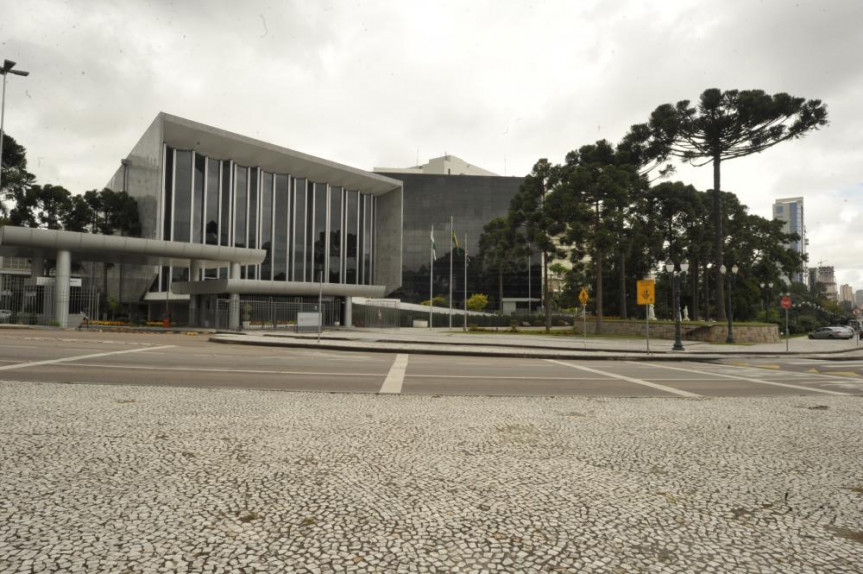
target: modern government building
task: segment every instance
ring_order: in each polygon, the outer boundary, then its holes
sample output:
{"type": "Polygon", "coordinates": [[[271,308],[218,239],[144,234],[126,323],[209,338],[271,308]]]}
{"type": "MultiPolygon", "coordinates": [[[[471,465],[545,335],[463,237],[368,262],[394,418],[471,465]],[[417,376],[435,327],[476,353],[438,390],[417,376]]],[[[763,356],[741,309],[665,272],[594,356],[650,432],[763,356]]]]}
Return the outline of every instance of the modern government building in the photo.
{"type": "Polygon", "coordinates": [[[448,155],[413,168],[376,168],[375,172],[361,170],[161,112],[122,162],[106,187],[126,192],[137,200],[142,230],[140,239],[6,227],[0,230],[0,255],[31,258],[33,278],[46,275],[41,262],[56,261],[56,290],[48,307],[62,327],[70,322],[59,308],[67,308],[72,270],[88,268],[96,284],[108,278],[95,279],[102,269],[111,279],[108,291],[152,321],[169,315],[174,323],[238,328],[247,301],[329,302],[334,312],[328,321],[352,325],[352,297],[381,298],[394,293],[415,301],[427,292],[430,225],[438,227],[444,252],[450,218],[459,234],[468,233],[475,248],[485,223],[505,214],[522,178],[501,177],[448,155]],[[113,268],[91,266],[86,262],[110,262],[113,268]]]}

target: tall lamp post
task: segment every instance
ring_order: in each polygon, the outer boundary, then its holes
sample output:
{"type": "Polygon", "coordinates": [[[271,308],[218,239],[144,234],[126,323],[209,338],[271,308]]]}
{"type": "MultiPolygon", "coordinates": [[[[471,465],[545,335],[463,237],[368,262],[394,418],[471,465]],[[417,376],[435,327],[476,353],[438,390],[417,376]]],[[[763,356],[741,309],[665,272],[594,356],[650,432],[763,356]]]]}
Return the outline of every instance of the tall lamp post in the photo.
{"type": "Polygon", "coordinates": [[[732,295],[732,291],[734,287],[734,279],[739,269],[735,263],[730,270],[732,272],[726,275],[727,269],[724,264],[720,266],[720,273],[726,277],[728,285],[727,292],[728,290],[728,332],[726,340],[726,343],[732,344],[735,343],[733,332],[733,316],[732,295]]]}
{"type": "Polygon", "coordinates": [[[16,62],[8,60],[4,60],[2,68],[0,68],[0,73],[3,77],[2,96],[2,102],[0,102],[0,190],[2,190],[2,159],[5,117],[5,102],[6,80],[7,75],[10,74],[21,76],[28,76],[29,72],[21,70],[13,70],[16,62]]]}
{"type": "Polygon", "coordinates": [[[688,270],[689,264],[684,260],[679,265],[679,273],[675,268],[675,263],[670,260],[665,265],[666,271],[672,275],[673,283],[673,298],[675,329],[675,339],[671,350],[680,351],[685,350],[681,340],[681,328],[680,323],[681,319],[680,314],[679,276],[688,270]]]}
{"type": "Polygon", "coordinates": [[[771,295],[771,291],[773,286],[772,282],[765,283],[761,281],[760,286],[762,290],[762,308],[761,310],[765,317],[765,321],[769,321],[770,305],[771,295]],[[765,286],[768,289],[765,293],[765,286]]]}

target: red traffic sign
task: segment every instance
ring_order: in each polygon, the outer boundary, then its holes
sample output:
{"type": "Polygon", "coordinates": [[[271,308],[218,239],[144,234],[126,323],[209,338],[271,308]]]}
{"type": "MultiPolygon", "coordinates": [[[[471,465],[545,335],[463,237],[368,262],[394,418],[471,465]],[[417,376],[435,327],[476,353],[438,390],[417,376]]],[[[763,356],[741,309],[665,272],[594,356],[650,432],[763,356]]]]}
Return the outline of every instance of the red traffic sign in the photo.
{"type": "Polygon", "coordinates": [[[781,299],[781,307],[785,309],[790,309],[792,306],[792,301],[791,297],[787,296],[783,296],[781,299]]]}

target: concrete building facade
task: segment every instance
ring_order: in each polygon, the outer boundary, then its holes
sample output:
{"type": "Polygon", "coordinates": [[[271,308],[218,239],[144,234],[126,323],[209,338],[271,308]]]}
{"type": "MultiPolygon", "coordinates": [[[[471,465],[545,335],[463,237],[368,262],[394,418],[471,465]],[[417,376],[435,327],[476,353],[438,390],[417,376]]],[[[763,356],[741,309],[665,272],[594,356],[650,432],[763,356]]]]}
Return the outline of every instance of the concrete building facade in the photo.
{"type": "Polygon", "coordinates": [[[303,297],[380,297],[401,285],[402,213],[402,185],[399,181],[161,112],[125,159],[107,185],[110,189],[126,191],[138,201],[143,237],[186,244],[256,249],[266,252],[263,262],[233,269],[229,266],[207,270],[170,266],[134,269],[121,296],[125,302],[142,300],[158,305],[171,300],[194,305],[194,297],[232,294],[303,297]]]}

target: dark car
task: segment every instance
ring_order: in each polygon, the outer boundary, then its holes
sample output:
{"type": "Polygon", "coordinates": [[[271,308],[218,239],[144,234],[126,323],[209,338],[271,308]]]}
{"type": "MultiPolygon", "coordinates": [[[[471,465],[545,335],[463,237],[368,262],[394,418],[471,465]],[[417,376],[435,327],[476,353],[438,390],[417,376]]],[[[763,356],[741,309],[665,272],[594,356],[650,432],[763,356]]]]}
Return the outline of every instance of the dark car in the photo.
{"type": "Polygon", "coordinates": [[[855,335],[854,331],[850,328],[842,326],[831,326],[820,328],[812,332],[808,336],[809,339],[852,339],[855,335]]]}

